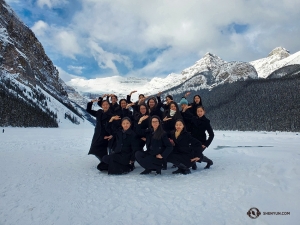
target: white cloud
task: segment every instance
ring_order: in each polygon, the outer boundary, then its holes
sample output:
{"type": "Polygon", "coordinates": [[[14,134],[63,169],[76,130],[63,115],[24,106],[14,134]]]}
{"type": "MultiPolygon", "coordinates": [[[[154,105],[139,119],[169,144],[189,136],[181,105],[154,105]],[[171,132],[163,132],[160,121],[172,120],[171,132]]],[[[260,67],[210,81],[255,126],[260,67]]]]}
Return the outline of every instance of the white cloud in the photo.
{"type": "MultiPolygon", "coordinates": [[[[62,55],[70,58],[75,59],[76,54],[81,54],[82,50],[79,44],[77,39],[78,37],[71,29],[60,27],[58,27],[54,25],[49,25],[45,22],[40,20],[34,24],[32,28],[33,32],[37,35],[39,39],[42,39],[44,43],[52,49],[52,51],[62,55]]],[[[81,38],[80,36],[79,39],[81,38]]]]}
{"type": "Polygon", "coordinates": [[[69,65],[68,68],[70,70],[77,74],[82,74],[82,70],[85,68],[82,66],[75,66],[69,65]]]}
{"type": "MultiPolygon", "coordinates": [[[[293,51],[300,51],[300,45],[298,38],[300,34],[300,29],[298,25],[300,1],[290,0],[270,1],[272,0],[253,1],[235,0],[222,2],[220,5],[213,1],[195,0],[184,1],[178,0],[153,1],[119,0],[110,1],[106,0],[80,0],[82,5],[79,11],[74,12],[72,20],[65,28],[54,25],[37,24],[33,27],[39,36],[60,55],[75,59],[79,56],[93,56],[97,62],[100,68],[109,69],[115,74],[119,74],[116,62],[124,64],[130,69],[134,61],[142,58],[147,58],[147,52],[152,49],[166,49],[155,60],[139,70],[131,71],[130,74],[140,74],[149,76],[156,75],[165,75],[165,71],[170,69],[174,72],[179,72],[199,59],[207,52],[212,52],[227,61],[234,60],[249,61],[264,57],[275,47],[282,46],[293,51]],[[234,23],[248,25],[248,29],[243,33],[235,33],[233,29],[228,31],[228,26],[234,23]],[[132,58],[130,54],[138,55],[139,59],[132,58]]],[[[39,0],[38,5],[50,7],[60,4],[58,0],[39,0]]]]}
{"type": "Polygon", "coordinates": [[[128,58],[128,57],[118,54],[114,54],[110,52],[105,51],[104,49],[95,42],[91,40],[89,44],[90,50],[91,48],[91,53],[95,59],[98,63],[99,67],[104,68],[104,69],[109,68],[113,71],[114,75],[118,75],[119,74],[116,66],[114,62],[115,61],[122,63],[124,63],[129,69],[131,66],[131,64],[128,58]]]}
{"type": "Polygon", "coordinates": [[[37,0],[37,5],[42,8],[42,7],[47,6],[49,8],[53,8],[53,7],[65,4],[68,1],[64,0],[37,0]]]}
{"type": "Polygon", "coordinates": [[[61,67],[57,66],[56,67],[59,72],[59,76],[62,80],[66,82],[66,83],[73,79],[84,79],[84,77],[76,76],[78,75],[71,74],[62,69],[61,67]]]}

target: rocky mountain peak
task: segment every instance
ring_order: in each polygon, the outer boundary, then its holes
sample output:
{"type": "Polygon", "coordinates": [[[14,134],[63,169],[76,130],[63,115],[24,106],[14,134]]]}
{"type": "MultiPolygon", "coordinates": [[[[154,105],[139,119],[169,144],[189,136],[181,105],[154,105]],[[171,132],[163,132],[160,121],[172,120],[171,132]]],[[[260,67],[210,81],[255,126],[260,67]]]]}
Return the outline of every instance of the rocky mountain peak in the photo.
{"type": "Polygon", "coordinates": [[[283,59],[289,56],[290,56],[290,52],[284,48],[282,47],[277,47],[271,51],[268,56],[268,57],[275,56],[280,57],[278,58],[283,59]]]}

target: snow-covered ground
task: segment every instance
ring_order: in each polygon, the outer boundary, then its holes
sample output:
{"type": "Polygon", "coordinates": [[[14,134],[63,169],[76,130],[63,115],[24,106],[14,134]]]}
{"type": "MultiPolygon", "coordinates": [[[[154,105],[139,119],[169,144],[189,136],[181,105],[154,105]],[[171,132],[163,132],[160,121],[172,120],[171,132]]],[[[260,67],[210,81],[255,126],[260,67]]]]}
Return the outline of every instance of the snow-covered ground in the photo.
{"type": "Polygon", "coordinates": [[[135,224],[139,225],[146,224],[178,224],[182,225],[203,224],[299,224],[300,216],[300,155],[299,142],[300,136],[296,133],[216,131],[215,139],[204,154],[214,161],[214,165],[208,170],[203,170],[204,164],[198,164],[198,170],[194,171],[188,175],[173,175],[169,165],[168,171],[163,171],[161,176],[149,175],[138,175],[143,169],[138,165],[132,173],[120,176],[109,176],[105,173],[100,172],[95,168],[99,161],[94,157],[87,154],[93,133],[92,126],[81,127],[47,129],[39,128],[5,128],[5,133],[0,133],[0,225],[68,224],[77,225],[90,224],[135,224]],[[246,212],[252,207],[258,208],[262,214],[256,219],[250,219],[246,212]],[[291,215],[263,215],[264,212],[289,212],[291,215]]]}

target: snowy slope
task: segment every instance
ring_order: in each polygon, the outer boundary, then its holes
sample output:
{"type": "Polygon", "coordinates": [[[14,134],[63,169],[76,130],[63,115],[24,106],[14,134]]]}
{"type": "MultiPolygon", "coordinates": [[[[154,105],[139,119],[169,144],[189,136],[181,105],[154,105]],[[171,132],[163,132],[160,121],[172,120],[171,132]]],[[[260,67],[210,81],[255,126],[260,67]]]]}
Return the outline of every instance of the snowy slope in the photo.
{"type": "Polygon", "coordinates": [[[105,224],[135,224],[139,225],[168,224],[176,225],[189,224],[273,224],[299,224],[300,199],[299,160],[300,151],[298,147],[299,137],[296,133],[237,132],[231,131],[216,131],[215,139],[204,153],[215,162],[210,170],[203,170],[204,164],[198,164],[198,170],[194,171],[189,175],[173,175],[170,163],[168,171],[163,171],[161,176],[149,175],[143,176],[138,174],[143,170],[139,165],[132,173],[120,176],[109,176],[105,173],[100,172],[95,168],[99,161],[94,157],[87,154],[93,133],[93,128],[82,128],[76,129],[6,128],[4,133],[0,133],[0,177],[1,181],[0,188],[1,199],[0,204],[0,224],[7,225],[29,225],[52,224],[58,225],[73,224],[77,225],[88,224],[92,225],[105,224]],[[256,219],[250,219],[247,214],[248,210],[253,207],[258,208],[262,214],[256,219]],[[264,215],[263,212],[289,212],[291,215],[264,215]]]}
{"type": "Polygon", "coordinates": [[[262,78],[266,78],[272,73],[280,68],[284,67],[289,65],[300,64],[300,51],[295,53],[291,55],[286,49],[281,47],[276,47],[268,56],[268,57],[257,60],[250,62],[255,68],[257,70],[258,76],[258,77],[262,78]]]}
{"type": "MultiPolygon", "coordinates": [[[[26,96],[27,100],[20,95],[18,95],[18,98],[22,98],[26,103],[28,98],[37,106],[45,112],[48,110],[56,114],[57,118],[58,125],[59,127],[80,126],[86,123],[91,125],[89,121],[87,121],[84,117],[80,117],[62,103],[68,104],[71,102],[67,98],[63,101],[59,101],[47,92],[37,85],[34,87],[25,85],[22,81],[22,83],[18,81],[19,75],[17,74],[9,74],[2,70],[1,77],[3,79],[9,79],[12,84],[22,90],[22,94],[26,96]],[[78,123],[76,125],[69,120],[65,118],[65,114],[75,118],[78,123]],[[40,101],[35,97],[36,93],[41,94],[45,96],[45,100],[40,101]]],[[[83,114],[84,112],[77,109],[78,113],[83,114]]],[[[10,90],[11,93],[14,93],[14,90],[10,90]]],[[[74,104],[73,106],[75,109],[76,107],[74,104]]]]}

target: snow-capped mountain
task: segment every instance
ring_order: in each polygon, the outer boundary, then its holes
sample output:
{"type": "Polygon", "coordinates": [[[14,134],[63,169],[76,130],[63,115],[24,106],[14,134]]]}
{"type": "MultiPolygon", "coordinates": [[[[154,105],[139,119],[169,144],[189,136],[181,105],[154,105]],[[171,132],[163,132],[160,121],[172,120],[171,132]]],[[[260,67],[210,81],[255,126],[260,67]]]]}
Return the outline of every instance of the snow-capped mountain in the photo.
{"type": "Polygon", "coordinates": [[[77,91],[84,95],[92,93],[104,94],[105,93],[113,93],[117,95],[121,98],[125,98],[127,94],[134,90],[139,92],[133,96],[133,100],[137,100],[138,93],[142,93],[148,95],[153,95],[173,88],[179,86],[183,88],[191,87],[192,86],[197,89],[208,88],[212,88],[222,83],[227,82],[231,83],[239,80],[252,79],[257,79],[257,74],[253,66],[248,63],[240,62],[226,62],[219,57],[211,53],[207,53],[191,67],[185,69],[179,74],[172,73],[164,78],[155,77],[150,80],[141,78],[115,76],[107,78],[99,78],[87,80],[79,78],[75,78],[66,83],[70,86],[74,87],[76,91],[77,91]],[[185,86],[188,83],[192,84],[185,86]]]}
{"type": "Polygon", "coordinates": [[[289,51],[282,47],[277,47],[269,53],[268,57],[260,59],[250,62],[250,64],[254,66],[258,74],[259,79],[260,78],[266,78],[270,75],[275,71],[283,67],[291,65],[300,64],[300,51],[295,53],[291,55],[289,51]]]}
{"type": "Polygon", "coordinates": [[[43,47],[34,34],[16,15],[10,7],[2,0],[0,0],[0,76],[1,110],[1,120],[0,124],[18,126],[47,126],[54,127],[59,126],[68,121],[74,124],[79,124],[85,121],[82,110],[75,103],[71,102],[65,89],[66,85],[59,77],[59,72],[45,53],[43,47]],[[21,105],[26,108],[26,113],[24,110],[16,110],[21,105]]]}

